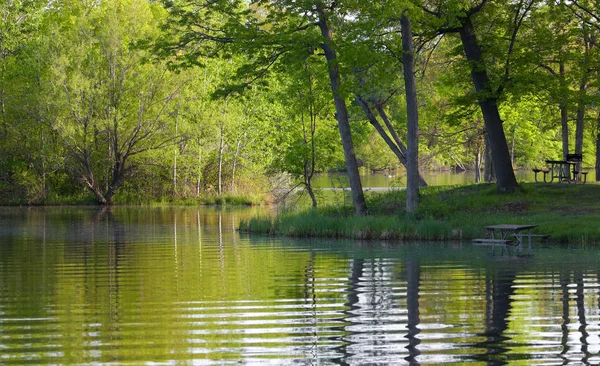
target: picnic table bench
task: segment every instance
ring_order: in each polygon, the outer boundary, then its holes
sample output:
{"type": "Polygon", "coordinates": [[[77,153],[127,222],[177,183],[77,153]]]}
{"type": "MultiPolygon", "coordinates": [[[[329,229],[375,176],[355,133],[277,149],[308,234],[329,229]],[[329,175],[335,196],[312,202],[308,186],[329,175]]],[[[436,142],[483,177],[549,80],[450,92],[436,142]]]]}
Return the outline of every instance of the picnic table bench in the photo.
{"type": "Polygon", "coordinates": [[[501,224],[497,225],[484,226],[486,236],[485,238],[481,238],[473,239],[473,245],[491,245],[494,252],[496,245],[500,246],[503,253],[505,249],[508,253],[509,251],[508,246],[516,247],[518,252],[522,254],[523,248],[523,242],[526,238],[528,242],[528,252],[531,253],[532,238],[538,238],[544,240],[545,245],[547,245],[550,235],[534,234],[530,233],[532,229],[537,227],[537,225],[528,224],[524,225],[514,224],[501,224]]]}

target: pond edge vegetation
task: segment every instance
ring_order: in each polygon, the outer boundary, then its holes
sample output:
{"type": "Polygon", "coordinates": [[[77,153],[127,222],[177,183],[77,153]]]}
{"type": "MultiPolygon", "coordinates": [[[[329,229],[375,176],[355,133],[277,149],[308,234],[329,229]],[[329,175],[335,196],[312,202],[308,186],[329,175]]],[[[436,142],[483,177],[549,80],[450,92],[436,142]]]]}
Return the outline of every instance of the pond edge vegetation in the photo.
{"type": "Polygon", "coordinates": [[[272,216],[263,215],[253,217],[240,223],[240,232],[299,237],[338,238],[364,240],[422,241],[465,241],[482,236],[486,225],[501,224],[534,224],[539,226],[533,231],[539,234],[551,235],[550,242],[563,244],[592,245],[600,244],[600,185],[520,183],[521,189],[512,193],[498,194],[494,184],[477,184],[465,186],[435,186],[420,189],[420,208],[415,215],[407,214],[405,210],[406,191],[394,191],[367,195],[369,214],[364,216],[354,215],[352,208],[342,205],[330,205],[315,209],[285,209],[272,216]]]}

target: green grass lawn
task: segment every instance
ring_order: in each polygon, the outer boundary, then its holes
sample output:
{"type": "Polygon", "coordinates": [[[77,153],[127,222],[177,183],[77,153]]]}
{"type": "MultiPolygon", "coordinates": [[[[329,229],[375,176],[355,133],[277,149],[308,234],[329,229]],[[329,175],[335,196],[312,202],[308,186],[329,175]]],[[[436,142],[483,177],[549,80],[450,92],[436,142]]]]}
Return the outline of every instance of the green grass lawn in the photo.
{"type": "Polygon", "coordinates": [[[299,209],[282,212],[274,217],[256,217],[241,223],[240,229],[244,231],[304,237],[324,237],[393,240],[467,240],[483,236],[485,225],[502,224],[534,224],[539,226],[533,232],[551,235],[550,242],[574,244],[600,244],[600,184],[557,184],[521,183],[521,190],[508,194],[498,194],[494,184],[479,184],[464,186],[444,186],[428,187],[421,190],[419,210],[417,216],[408,216],[405,211],[405,191],[395,191],[380,193],[370,193],[367,197],[370,214],[362,217],[354,216],[351,206],[325,206],[318,209],[299,209]]]}

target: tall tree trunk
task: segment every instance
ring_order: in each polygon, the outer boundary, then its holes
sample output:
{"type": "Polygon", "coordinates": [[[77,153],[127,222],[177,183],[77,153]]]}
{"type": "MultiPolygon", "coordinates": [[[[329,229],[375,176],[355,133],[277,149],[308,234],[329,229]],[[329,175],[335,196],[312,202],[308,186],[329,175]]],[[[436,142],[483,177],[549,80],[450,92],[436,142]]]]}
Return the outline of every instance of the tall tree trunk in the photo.
{"type": "MultiPolygon", "coordinates": [[[[568,116],[567,109],[563,104],[559,105],[561,116],[561,128],[562,146],[563,160],[567,160],[567,156],[569,153],[569,147],[568,124],[568,116]]],[[[563,174],[568,177],[570,173],[568,166],[563,168],[563,174]]]]}
{"type": "Polygon", "coordinates": [[[311,180],[307,179],[304,183],[306,190],[309,195],[309,196],[311,199],[312,206],[313,208],[317,208],[317,202],[313,187],[312,186],[311,180]]]}
{"type": "Polygon", "coordinates": [[[224,140],[224,136],[225,122],[227,115],[227,99],[224,103],[223,115],[223,119],[220,128],[219,142],[218,159],[218,195],[220,196],[222,193],[222,174],[223,162],[224,140]]]}
{"type": "Polygon", "coordinates": [[[495,177],[493,165],[492,161],[493,161],[489,139],[489,138],[486,132],[484,140],[485,144],[484,151],[484,181],[489,183],[494,181],[495,177]]]}
{"type": "MultiPolygon", "coordinates": [[[[174,153],[173,172],[173,192],[174,196],[177,196],[177,164],[178,150],[179,146],[176,145],[174,149],[174,153]]],[[[175,119],[175,134],[177,137],[178,133],[178,129],[179,111],[177,111],[177,115],[175,119]]]]}
{"type": "Polygon", "coordinates": [[[584,125],[585,111],[585,100],[584,100],[586,92],[586,87],[583,83],[580,86],[580,96],[577,109],[576,118],[575,154],[582,154],[583,140],[584,125]]]}
{"type": "MultiPolygon", "coordinates": [[[[562,102],[559,105],[561,116],[561,130],[562,144],[563,160],[567,160],[567,154],[569,154],[569,144],[568,121],[568,115],[567,110],[566,103],[562,102]]],[[[564,61],[561,61],[559,65],[559,78],[561,86],[561,90],[565,90],[565,87],[562,85],[565,84],[565,68],[564,61]]]]}
{"type": "Polygon", "coordinates": [[[483,60],[482,51],[477,41],[473,25],[470,18],[466,17],[463,21],[459,32],[466,56],[471,65],[471,72],[476,91],[479,93],[479,103],[484,119],[486,131],[488,135],[491,149],[493,167],[496,175],[497,183],[497,190],[500,192],[510,192],[515,190],[519,187],[513,171],[506,139],[498,109],[497,100],[492,90],[491,85],[483,60]]]}
{"type": "Polygon", "coordinates": [[[478,143],[479,147],[478,145],[475,156],[475,168],[474,166],[475,174],[475,182],[480,184],[481,180],[481,164],[482,156],[481,151],[481,147],[478,143]]]}
{"type": "Polygon", "coordinates": [[[198,137],[198,171],[196,189],[196,196],[199,197],[202,177],[202,150],[201,139],[202,138],[198,137]]]}
{"type": "Polygon", "coordinates": [[[599,112],[597,119],[597,123],[596,142],[596,151],[595,176],[596,174],[595,179],[596,181],[600,181],[600,114],[599,112]]]}
{"type": "Polygon", "coordinates": [[[41,156],[40,154],[41,162],[41,167],[42,187],[41,186],[42,193],[42,199],[45,200],[46,196],[46,179],[45,152],[44,154],[45,148],[45,146],[44,133],[42,129],[41,136],[41,156]]]}
{"type": "Polygon", "coordinates": [[[241,146],[242,138],[240,138],[237,143],[235,152],[233,160],[232,169],[231,188],[231,192],[235,191],[235,176],[237,164],[238,154],[239,156],[239,151],[241,146]]]}
{"type": "MultiPolygon", "coordinates": [[[[309,134],[307,134],[307,129],[304,114],[303,112],[301,117],[303,130],[303,141],[305,145],[309,145],[308,137],[310,134],[310,141],[311,155],[309,159],[304,159],[303,169],[304,185],[311,199],[313,209],[317,207],[317,200],[312,185],[312,181],[315,171],[315,165],[316,161],[315,148],[316,116],[312,98],[309,101],[309,113],[310,119],[309,134]]],[[[312,85],[309,89],[311,96],[313,95],[312,85]]]]}
{"type": "MultiPolygon", "coordinates": [[[[0,57],[2,60],[1,59],[0,76],[0,112],[3,116],[4,115],[6,114],[5,103],[5,88],[4,90],[5,84],[6,62],[7,57],[4,53],[0,51],[1,53],[0,57]]],[[[3,123],[3,129],[6,125],[6,123],[3,123]]]]}
{"type": "Polygon", "coordinates": [[[224,123],[223,123],[220,128],[219,148],[218,151],[218,195],[222,195],[222,171],[223,161],[224,139],[224,123]]]}
{"type": "Polygon", "coordinates": [[[511,147],[510,155],[511,159],[511,164],[513,167],[515,163],[515,159],[514,155],[516,138],[517,123],[515,121],[515,123],[513,126],[512,136],[511,147]]]}
{"type": "MultiPolygon", "coordinates": [[[[586,88],[587,80],[582,80],[580,87],[580,98],[578,104],[576,116],[576,127],[575,150],[575,154],[582,155],[583,139],[584,130],[585,108],[585,100],[586,88]]],[[[581,161],[576,164],[574,170],[575,170],[581,173],[582,165],[581,161]]],[[[578,174],[576,178],[580,180],[582,175],[578,174]]]]}
{"type": "Polygon", "coordinates": [[[418,112],[416,86],[414,74],[414,58],[412,42],[412,33],[410,21],[403,13],[400,22],[401,23],[402,41],[404,78],[406,94],[407,116],[407,142],[408,146],[407,167],[407,187],[406,212],[412,214],[416,213],[419,201],[419,181],[418,158],[418,112]]]}
{"type": "Polygon", "coordinates": [[[367,208],[359,173],[356,157],[352,140],[347,108],[346,103],[341,93],[341,81],[338,62],[336,53],[333,47],[333,37],[328,22],[326,14],[326,9],[323,3],[319,2],[317,5],[317,11],[319,18],[318,25],[321,31],[324,42],[320,45],[324,52],[327,63],[332,93],[336,110],[336,116],[343,146],[347,172],[349,179],[355,213],[358,215],[363,215],[367,213],[367,208]]]}

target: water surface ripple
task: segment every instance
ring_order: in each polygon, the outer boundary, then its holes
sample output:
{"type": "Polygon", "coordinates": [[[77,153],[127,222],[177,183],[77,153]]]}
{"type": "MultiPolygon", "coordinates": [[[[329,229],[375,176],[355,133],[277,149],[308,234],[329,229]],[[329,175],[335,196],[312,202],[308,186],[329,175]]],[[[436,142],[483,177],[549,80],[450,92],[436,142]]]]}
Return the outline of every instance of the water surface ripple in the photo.
{"type": "Polygon", "coordinates": [[[185,208],[120,208],[105,210],[90,208],[0,208],[0,364],[139,364],[144,363],[175,364],[318,365],[463,364],[600,364],[600,250],[585,248],[536,248],[531,258],[492,256],[490,250],[465,243],[364,243],[348,241],[305,241],[240,234],[236,230],[240,218],[253,214],[253,210],[228,210],[185,208]]]}

